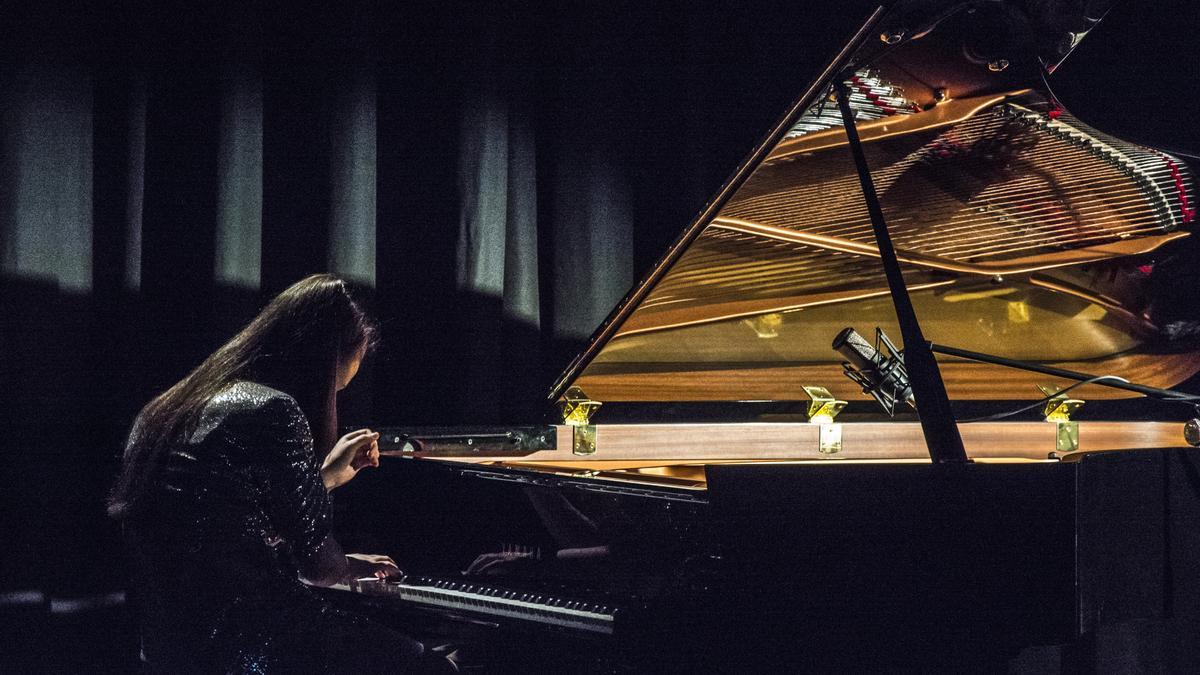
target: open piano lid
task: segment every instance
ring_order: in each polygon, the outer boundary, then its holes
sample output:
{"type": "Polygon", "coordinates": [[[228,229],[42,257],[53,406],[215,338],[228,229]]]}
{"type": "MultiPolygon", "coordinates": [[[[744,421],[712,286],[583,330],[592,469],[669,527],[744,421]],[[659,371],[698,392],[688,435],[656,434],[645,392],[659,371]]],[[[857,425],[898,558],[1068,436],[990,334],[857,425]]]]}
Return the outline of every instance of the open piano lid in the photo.
{"type": "MultiPolygon", "coordinates": [[[[1076,120],[1052,97],[1042,77],[1054,70],[1104,14],[1112,1],[912,1],[879,8],[648,274],[613,311],[551,390],[550,399],[560,400],[572,384],[599,401],[804,401],[804,386],[823,386],[839,399],[864,400],[860,387],[843,376],[840,356],[829,347],[834,335],[849,325],[869,336],[877,325],[898,341],[900,332],[831,85],[845,72],[860,135],[914,305],[928,340],[955,347],[1170,387],[1200,371],[1200,349],[1170,317],[1173,263],[1195,229],[1193,177],[1181,159],[1110,137],[1076,120]]],[[[941,372],[951,399],[1007,400],[1039,398],[1038,384],[1066,384],[1041,375],[942,357],[941,372]]],[[[1128,392],[1089,386],[1088,398],[1124,397],[1128,392]]]]}

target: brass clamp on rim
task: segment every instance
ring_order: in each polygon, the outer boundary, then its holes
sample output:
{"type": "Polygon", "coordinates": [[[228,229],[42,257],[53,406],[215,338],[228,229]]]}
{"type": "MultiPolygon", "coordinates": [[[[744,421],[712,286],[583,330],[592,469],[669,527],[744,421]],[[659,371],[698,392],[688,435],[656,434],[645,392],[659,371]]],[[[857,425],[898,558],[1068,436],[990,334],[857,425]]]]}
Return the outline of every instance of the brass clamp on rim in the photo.
{"type": "Polygon", "coordinates": [[[1070,420],[1070,416],[1086,402],[1081,399],[1071,398],[1064,394],[1060,394],[1060,387],[1053,385],[1038,385],[1038,389],[1049,399],[1043,409],[1043,417],[1045,421],[1056,424],[1056,445],[1055,452],[1061,454],[1079,451],[1079,429],[1078,422],[1070,420]]]}
{"type": "Polygon", "coordinates": [[[834,421],[836,417],[848,403],[837,399],[825,388],[814,386],[803,386],[802,388],[810,399],[808,410],[808,423],[819,425],[819,438],[818,451],[824,455],[833,455],[839,453],[842,448],[842,425],[834,421]]]}
{"type": "Polygon", "coordinates": [[[596,451],[596,427],[590,421],[591,417],[603,402],[591,399],[577,386],[572,386],[565,393],[559,403],[564,423],[572,428],[573,441],[572,446],[572,452],[576,455],[593,455],[596,451]]]}

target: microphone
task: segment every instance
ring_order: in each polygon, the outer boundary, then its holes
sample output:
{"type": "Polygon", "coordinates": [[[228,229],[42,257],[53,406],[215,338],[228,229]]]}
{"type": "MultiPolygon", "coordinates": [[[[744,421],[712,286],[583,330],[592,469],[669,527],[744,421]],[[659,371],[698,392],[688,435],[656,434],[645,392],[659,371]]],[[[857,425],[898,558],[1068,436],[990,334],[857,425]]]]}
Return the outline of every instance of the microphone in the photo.
{"type": "Polygon", "coordinates": [[[903,359],[903,355],[881,329],[876,329],[877,344],[882,344],[887,351],[886,355],[869,343],[851,327],[846,327],[833,339],[832,348],[847,359],[843,364],[844,374],[858,384],[882,406],[889,416],[893,416],[897,401],[903,401],[915,410],[916,405],[903,359]]]}

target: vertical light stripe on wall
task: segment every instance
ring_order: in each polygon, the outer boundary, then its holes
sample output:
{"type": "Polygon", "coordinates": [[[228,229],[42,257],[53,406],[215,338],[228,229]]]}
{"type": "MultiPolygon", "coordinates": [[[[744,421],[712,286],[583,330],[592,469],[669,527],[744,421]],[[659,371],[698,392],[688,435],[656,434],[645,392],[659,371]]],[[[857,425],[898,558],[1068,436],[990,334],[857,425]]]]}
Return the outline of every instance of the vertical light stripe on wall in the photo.
{"type": "Polygon", "coordinates": [[[374,286],[376,269],[376,188],[377,87],[374,74],[360,69],[337,86],[331,118],[329,258],[329,270],[366,285],[374,286]]]}
{"type": "Polygon", "coordinates": [[[13,72],[0,96],[2,134],[0,160],[0,239],[3,243],[0,262],[6,274],[54,283],[62,290],[87,293],[92,286],[92,80],[83,69],[66,65],[28,64],[13,72]]]}
{"type": "Polygon", "coordinates": [[[223,82],[221,121],[219,141],[217,212],[215,240],[215,278],[218,283],[248,289],[259,289],[261,281],[262,208],[263,198],[263,92],[261,75],[248,66],[229,67],[223,82]]]}
{"type": "Polygon", "coordinates": [[[505,284],[506,228],[508,208],[508,112],[505,103],[489,92],[479,94],[465,104],[461,117],[458,178],[460,208],[456,263],[458,288],[467,292],[498,298],[503,298],[505,284]]]}
{"type": "Polygon", "coordinates": [[[628,184],[621,177],[606,149],[593,142],[591,147],[567,150],[559,162],[555,175],[557,197],[554,224],[554,335],[564,338],[588,338],[629,289],[633,281],[632,242],[632,198],[628,184]]]}
{"type": "Polygon", "coordinates": [[[124,283],[126,290],[135,291],[140,290],[141,280],[143,208],[144,203],[146,124],[147,94],[145,77],[139,77],[134,80],[131,90],[128,136],[128,160],[125,245],[124,283]]]}
{"type": "Polygon", "coordinates": [[[531,120],[519,107],[513,107],[514,114],[509,115],[506,232],[504,255],[504,310],[506,315],[535,327],[540,326],[539,282],[538,217],[535,138],[531,120]]]}

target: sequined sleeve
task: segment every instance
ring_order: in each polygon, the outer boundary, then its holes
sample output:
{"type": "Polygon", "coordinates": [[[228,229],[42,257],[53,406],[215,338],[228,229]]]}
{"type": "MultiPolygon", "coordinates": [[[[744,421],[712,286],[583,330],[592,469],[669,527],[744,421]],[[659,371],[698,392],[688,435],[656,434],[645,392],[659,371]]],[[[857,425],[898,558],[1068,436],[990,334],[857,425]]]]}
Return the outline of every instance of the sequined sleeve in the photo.
{"type": "Polygon", "coordinates": [[[250,463],[256,470],[260,492],[258,501],[276,534],[288,542],[296,558],[307,559],[313,555],[330,530],[330,507],[328,494],[321,479],[308,422],[297,403],[288,396],[275,396],[268,399],[248,413],[229,420],[228,429],[249,454],[250,463]]]}

